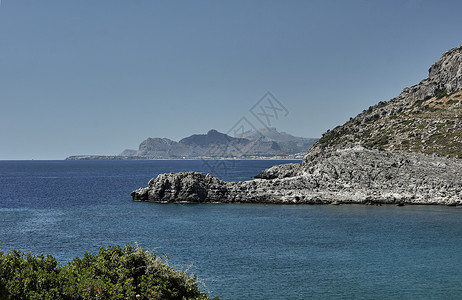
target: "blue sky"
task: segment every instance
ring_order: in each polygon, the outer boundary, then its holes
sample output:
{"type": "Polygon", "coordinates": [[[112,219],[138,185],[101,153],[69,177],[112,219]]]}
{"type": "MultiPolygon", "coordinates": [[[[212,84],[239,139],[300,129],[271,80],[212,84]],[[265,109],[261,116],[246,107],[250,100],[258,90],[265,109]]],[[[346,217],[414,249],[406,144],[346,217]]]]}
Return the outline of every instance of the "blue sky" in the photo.
{"type": "Polygon", "coordinates": [[[287,115],[274,120],[272,126],[298,136],[318,137],[326,130],[341,124],[371,105],[396,97],[403,88],[417,83],[428,76],[428,69],[446,50],[462,44],[461,1],[214,1],[82,0],[78,1],[56,0],[2,0],[0,7],[0,159],[62,159],[69,155],[82,154],[116,154],[127,148],[137,148],[139,143],[147,137],[166,137],[176,140],[195,133],[204,133],[213,128],[226,133],[243,117],[255,127],[263,127],[250,110],[269,90],[287,110],[287,115]]]}

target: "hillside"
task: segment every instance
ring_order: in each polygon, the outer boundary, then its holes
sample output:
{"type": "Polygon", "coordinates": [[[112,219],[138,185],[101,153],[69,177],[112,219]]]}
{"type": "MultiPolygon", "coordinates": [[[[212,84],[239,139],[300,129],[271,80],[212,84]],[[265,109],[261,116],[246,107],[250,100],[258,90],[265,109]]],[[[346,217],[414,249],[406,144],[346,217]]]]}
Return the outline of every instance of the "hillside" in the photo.
{"type": "Polygon", "coordinates": [[[324,152],[360,145],[369,149],[382,149],[400,152],[413,152],[443,156],[462,157],[462,45],[444,53],[441,59],[431,66],[428,78],[423,80],[418,84],[403,90],[399,96],[387,102],[382,102],[370,107],[344,124],[326,132],[322,137],[310,150],[305,160],[324,152]]]}

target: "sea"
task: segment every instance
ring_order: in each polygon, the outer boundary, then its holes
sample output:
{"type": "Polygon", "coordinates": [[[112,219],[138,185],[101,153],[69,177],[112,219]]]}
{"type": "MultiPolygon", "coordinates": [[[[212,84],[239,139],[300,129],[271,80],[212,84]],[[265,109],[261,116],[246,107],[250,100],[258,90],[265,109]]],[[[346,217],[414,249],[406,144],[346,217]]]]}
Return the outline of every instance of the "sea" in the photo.
{"type": "Polygon", "coordinates": [[[97,253],[100,246],[136,244],[159,255],[168,254],[170,265],[178,269],[187,269],[205,283],[203,290],[222,299],[462,299],[462,207],[430,206],[294,205],[238,204],[161,204],[131,201],[130,191],[147,186],[148,180],[164,172],[195,171],[209,173],[212,165],[223,165],[219,177],[224,180],[237,181],[248,180],[267,167],[289,161],[266,160],[216,161],[187,160],[131,161],[0,161],[0,251],[7,252],[16,249],[34,254],[49,253],[63,264],[86,252],[97,253]]]}

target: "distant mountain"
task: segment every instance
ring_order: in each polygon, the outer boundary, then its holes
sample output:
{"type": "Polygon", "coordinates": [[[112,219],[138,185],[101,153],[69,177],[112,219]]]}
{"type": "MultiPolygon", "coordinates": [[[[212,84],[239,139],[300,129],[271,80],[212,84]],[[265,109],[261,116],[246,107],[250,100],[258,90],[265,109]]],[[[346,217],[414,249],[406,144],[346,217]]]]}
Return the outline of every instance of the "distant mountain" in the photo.
{"type": "Polygon", "coordinates": [[[303,142],[310,141],[318,139],[313,138],[309,138],[297,137],[292,135],[285,132],[279,132],[276,128],[272,127],[268,127],[266,128],[262,128],[257,130],[247,131],[241,134],[239,137],[244,138],[255,140],[261,139],[268,141],[283,142],[298,141],[303,142]]]}
{"type": "Polygon", "coordinates": [[[138,150],[131,149],[127,149],[123,151],[118,155],[121,156],[132,156],[136,155],[137,151],[138,150]]]}
{"type": "Polygon", "coordinates": [[[271,127],[267,127],[256,130],[248,131],[240,135],[241,138],[245,138],[253,140],[257,140],[268,141],[276,142],[279,146],[282,152],[289,153],[296,153],[303,152],[310,148],[318,139],[316,138],[309,138],[297,137],[292,135],[285,132],[280,132],[276,130],[276,128],[271,127]]]}
{"type": "MultiPolygon", "coordinates": [[[[228,158],[236,157],[247,158],[256,156],[261,157],[286,156],[304,152],[310,146],[305,143],[302,143],[304,147],[301,149],[296,145],[300,143],[298,138],[294,137],[294,141],[279,143],[269,138],[267,139],[262,138],[256,139],[252,137],[248,138],[237,137],[237,138],[221,133],[216,130],[211,130],[206,134],[197,134],[184,138],[177,142],[168,139],[154,138],[149,138],[141,143],[138,151],[135,156],[143,157],[152,159],[159,158],[195,158],[199,157],[228,158]],[[294,143],[292,147],[288,146],[288,143],[294,143]]],[[[317,139],[312,139],[311,146],[317,139]]]]}
{"type": "Polygon", "coordinates": [[[67,159],[157,159],[192,158],[269,158],[277,157],[284,158],[301,158],[306,150],[318,140],[314,138],[303,138],[293,136],[284,132],[279,132],[274,128],[269,128],[259,130],[254,132],[250,131],[245,133],[239,137],[233,137],[212,129],[206,134],[195,134],[182,139],[178,142],[165,138],[149,138],[140,143],[138,151],[129,149],[125,150],[118,156],[72,156],[67,159]]]}
{"type": "Polygon", "coordinates": [[[148,138],[141,143],[138,150],[135,155],[135,156],[151,158],[181,157],[189,155],[189,149],[183,145],[167,138],[148,138]]]}
{"type": "Polygon", "coordinates": [[[249,141],[245,139],[240,139],[234,138],[228,135],[224,134],[212,129],[206,134],[195,134],[191,136],[182,139],[178,142],[187,145],[203,147],[208,147],[215,144],[226,144],[232,142],[245,143],[249,141]]]}

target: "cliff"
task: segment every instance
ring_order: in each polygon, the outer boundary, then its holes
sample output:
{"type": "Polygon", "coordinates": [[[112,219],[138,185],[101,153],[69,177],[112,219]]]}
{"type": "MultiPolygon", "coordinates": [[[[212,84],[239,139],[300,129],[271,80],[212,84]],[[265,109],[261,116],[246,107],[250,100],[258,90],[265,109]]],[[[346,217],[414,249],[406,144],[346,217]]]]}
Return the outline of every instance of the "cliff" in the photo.
{"type": "Polygon", "coordinates": [[[131,195],[135,201],[173,202],[221,202],[272,203],[337,203],[436,204],[455,205],[462,204],[462,160],[457,158],[462,154],[461,123],[462,83],[462,45],[445,53],[429,70],[429,77],[413,87],[404,89],[399,96],[387,102],[382,102],[364,111],[343,125],[327,132],[307,152],[301,164],[290,164],[272,167],[257,175],[255,180],[243,182],[224,182],[209,175],[194,173],[162,174],[150,181],[148,187],[133,191],[131,195]]]}

